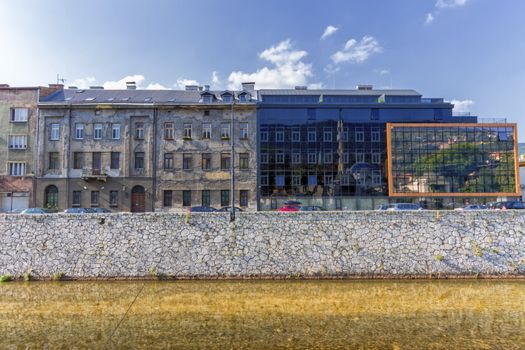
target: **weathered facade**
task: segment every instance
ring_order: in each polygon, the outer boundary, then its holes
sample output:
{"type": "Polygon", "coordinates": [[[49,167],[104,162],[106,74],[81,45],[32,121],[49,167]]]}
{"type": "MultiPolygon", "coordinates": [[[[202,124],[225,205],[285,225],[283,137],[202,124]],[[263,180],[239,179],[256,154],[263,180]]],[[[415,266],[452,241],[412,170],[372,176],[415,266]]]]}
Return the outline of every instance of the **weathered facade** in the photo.
{"type": "Polygon", "coordinates": [[[50,85],[50,87],[12,87],[3,83],[0,87],[0,211],[18,211],[33,206],[33,177],[35,170],[35,141],[39,96],[44,96],[61,87],[60,85],[50,85]]]}
{"type": "Polygon", "coordinates": [[[163,91],[135,90],[132,85],[127,90],[79,89],[66,89],[40,101],[38,167],[36,185],[36,206],[62,208],[74,207],[102,207],[115,211],[158,211],[181,210],[188,207],[201,205],[218,207],[229,205],[230,191],[230,156],[231,141],[235,142],[236,205],[248,209],[256,209],[255,104],[252,97],[253,90],[234,92],[203,91],[196,87],[186,91],[163,91]],[[233,114],[233,130],[230,123],[233,114]]]}

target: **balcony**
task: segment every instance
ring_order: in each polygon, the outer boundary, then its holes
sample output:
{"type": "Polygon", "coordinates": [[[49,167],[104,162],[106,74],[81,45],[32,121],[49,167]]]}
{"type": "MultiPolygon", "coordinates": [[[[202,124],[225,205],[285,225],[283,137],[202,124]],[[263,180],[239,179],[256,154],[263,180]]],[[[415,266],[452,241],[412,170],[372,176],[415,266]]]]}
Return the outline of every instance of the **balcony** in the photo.
{"type": "Polygon", "coordinates": [[[94,180],[102,181],[106,182],[107,178],[107,174],[105,172],[98,168],[83,168],[82,171],[82,177],[85,181],[94,180]]]}

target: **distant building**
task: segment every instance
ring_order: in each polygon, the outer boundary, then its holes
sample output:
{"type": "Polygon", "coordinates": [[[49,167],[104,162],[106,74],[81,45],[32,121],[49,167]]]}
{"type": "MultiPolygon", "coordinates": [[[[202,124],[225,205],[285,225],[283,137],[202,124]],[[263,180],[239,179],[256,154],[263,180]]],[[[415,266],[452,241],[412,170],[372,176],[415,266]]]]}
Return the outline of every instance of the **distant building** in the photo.
{"type": "Polygon", "coordinates": [[[35,169],[36,143],[36,128],[39,98],[60,89],[62,85],[51,85],[47,87],[11,87],[6,84],[0,84],[0,206],[0,212],[18,211],[33,206],[33,181],[35,169]]]}
{"type": "Polygon", "coordinates": [[[236,177],[235,205],[248,210],[256,210],[256,117],[253,84],[245,84],[243,91],[211,91],[206,87],[188,86],[185,91],[167,90],[137,90],[131,82],[126,90],[82,89],[66,89],[40,100],[39,136],[40,140],[39,161],[36,183],[36,201],[38,206],[53,206],[61,209],[69,207],[104,207],[111,210],[136,212],[149,211],[181,210],[193,206],[227,206],[230,202],[230,162],[234,161],[236,177]],[[235,155],[231,156],[231,142],[235,142],[235,155]],[[231,128],[232,112],[234,121],[233,132],[231,128]]]}
{"type": "Polygon", "coordinates": [[[518,197],[515,124],[479,124],[476,116],[453,116],[453,105],[440,98],[424,98],[415,90],[376,90],[369,86],[359,86],[354,90],[310,90],[306,88],[259,90],[258,118],[259,132],[259,171],[258,184],[260,210],[277,209],[285,200],[296,199],[307,205],[319,205],[329,209],[372,209],[383,203],[401,201],[418,202],[428,208],[454,207],[469,202],[496,200],[500,197],[518,197]],[[426,164],[434,157],[438,157],[430,169],[426,164]]]}

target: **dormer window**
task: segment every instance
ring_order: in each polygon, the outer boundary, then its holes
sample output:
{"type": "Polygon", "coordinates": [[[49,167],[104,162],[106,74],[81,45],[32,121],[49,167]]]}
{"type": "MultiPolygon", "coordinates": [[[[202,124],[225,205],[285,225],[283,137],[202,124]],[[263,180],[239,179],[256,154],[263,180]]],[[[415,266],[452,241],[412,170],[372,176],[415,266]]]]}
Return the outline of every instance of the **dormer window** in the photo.
{"type": "Polygon", "coordinates": [[[205,94],[207,95],[203,95],[202,98],[203,103],[210,104],[212,103],[212,95],[210,94],[205,94]]]}
{"type": "Polygon", "coordinates": [[[240,95],[239,96],[239,101],[242,102],[248,102],[250,99],[250,97],[248,93],[244,93],[240,95]]]}
{"type": "Polygon", "coordinates": [[[226,95],[222,95],[222,99],[223,103],[231,103],[232,101],[232,95],[228,94],[224,94],[226,95]]]}

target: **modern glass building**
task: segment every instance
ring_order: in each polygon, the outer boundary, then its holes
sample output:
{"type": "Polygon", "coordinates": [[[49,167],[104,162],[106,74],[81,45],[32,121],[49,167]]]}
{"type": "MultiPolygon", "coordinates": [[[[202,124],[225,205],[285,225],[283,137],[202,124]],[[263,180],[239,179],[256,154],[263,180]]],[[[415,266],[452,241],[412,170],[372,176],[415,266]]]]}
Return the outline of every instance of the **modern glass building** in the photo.
{"type": "MultiPolygon", "coordinates": [[[[469,194],[496,196],[500,194],[510,195],[509,189],[515,178],[514,171],[504,164],[498,165],[498,175],[510,169],[512,174],[488,190],[489,183],[482,180],[465,184],[458,180],[459,173],[446,180],[440,175],[423,171],[423,164],[416,176],[432,178],[435,183],[427,183],[434,192],[417,190],[413,192],[415,178],[411,166],[398,160],[407,152],[411,162],[424,162],[423,157],[430,156],[433,151],[428,141],[422,141],[421,136],[412,136],[412,129],[391,129],[392,147],[387,147],[387,125],[441,125],[449,127],[464,124],[477,126],[477,117],[469,116],[455,117],[452,112],[453,105],[440,98],[425,99],[415,90],[375,90],[370,86],[359,86],[354,90],[309,90],[303,87],[280,90],[260,90],[258,110],[258,201],[260,210],[276,209],[286,201],[292,199],[301,201],[304,205],[319,205],[329,209],[372,209],[385,202],[412,201],[431,207],[438,205],[425,197],[439,192],[441,183],[443,191],[448,192],[445,182],[450,181],[449,188],[456,190],[458,186],[468,186],[469,194]],[[406,144],[404,134],[410,130],[410,144],[406,144]],[[388,154],[397,158],[389,168],[388,154]],[[388,170],[397,167],[392,176],[388,170]],[[480,183],[487,187],[480,188],[480,183]]],[[[489,145],[477,144],[480,149],[504,148],[507,155],[512,153],[514,136],[511,126],[501,126],[509,139],[489,145]]],[[[470,139],[469,132],[473,130],[474,138],[483,138],[483,132],[471,126],[459,128],[455,131],[457,140],[470,139]]],[[[484,160],[496,157],[495,151],[486,152],[484,160]]],[[[446,136],[428,138],[425,133],[425,140],[443,141],[446,136]]],[[[428,129],[428,133],[444,134],[437,129],[428,129]]],[[[494,176],[492,172],[484,175],[488,177],[494,176]]]]}

